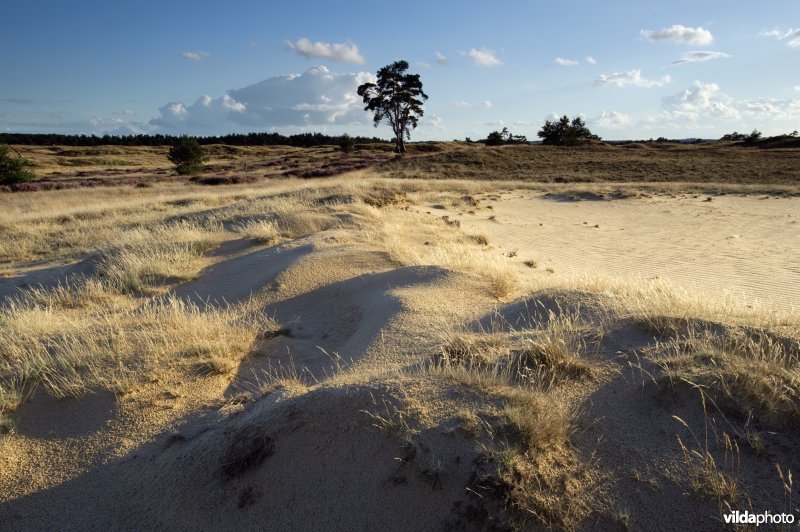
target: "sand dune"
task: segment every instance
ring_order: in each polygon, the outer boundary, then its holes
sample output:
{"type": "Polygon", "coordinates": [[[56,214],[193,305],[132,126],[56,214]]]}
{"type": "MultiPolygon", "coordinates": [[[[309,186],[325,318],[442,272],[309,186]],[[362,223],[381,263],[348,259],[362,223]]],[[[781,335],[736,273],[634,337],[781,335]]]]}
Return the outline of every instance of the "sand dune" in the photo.
{"type": "MultiPolygon", "coordinates": [[[[569,279],[599,274],[628,284],[656,276],[713,300],[726,294],[772,304],[785,311],[799,304],[800,239],[794,222],[797,199],[658,197],[603,201],[559,201],[528,191],[476,194],[477,202],[445,189],[424,205],[401,204],[374,209],[352,197],[335,206],[307,201],[319,219],[352,211],[352,220],[268,246],[227,231],[192,279],[154,293],[112,294],[139,310],[154,300],[177,301],[205,316],[224,309],[273,317],[276,326],[248,337],[243,349],[214,366],[216,343],[185,346],[174,336],[123,389],[97,389],[58,401],[39,386],[10,412],[14,430],[0,436],[0,528],[9,530],[88,529],[362,529],[411,530],[712,528],[718,523],[721,504],[767,508],[784,495],[774,464],[797,471],[795,405],[798,340],[779,331],[714,322],[681,308],[670,316],[662,308],[631,312],[618,295],[575,289],[569,279]],[[743,346],[760,354],[733,368],[735,350],[743,346]],[[702,398],[689,380],[705,377],[702,398]],[[508,291],[496,291],[497,280],[508,280],[508,291]],[[691,364],[714,363],[693,374],[691,364]]],[[[28,279],[51,286],[73,272],[93,276],[90,260],[70,267],[46,269],[28,279]]],[[[109,303],[101,298],[82,307],[55,308],[73,317],[109,303]]],[[[302,193],[329,198],[330,189],[302,193]]]]}
{"type": "Polygon", "coordinates": [[[458,218],[465,229],[488,234],[493,244],[505,252],[516,252],[520,260],[534,260],[543,268],[553,268],[557,274],[586,276],[597,275],[628,281],[659,278],[693,293],[701,293],[712,299],[730,298],[752,305],[774,306],[785,310],[800,309],[800,202],[797,198],[758,199],[751,197],[719,196],[708,202],[709,196],[691,197],[658,197],[603,201],[572,201],[543,198],[535,193],[506,194],[501,201],[488,202],[495,210],[472,215],[465,212],[458,218]]]}

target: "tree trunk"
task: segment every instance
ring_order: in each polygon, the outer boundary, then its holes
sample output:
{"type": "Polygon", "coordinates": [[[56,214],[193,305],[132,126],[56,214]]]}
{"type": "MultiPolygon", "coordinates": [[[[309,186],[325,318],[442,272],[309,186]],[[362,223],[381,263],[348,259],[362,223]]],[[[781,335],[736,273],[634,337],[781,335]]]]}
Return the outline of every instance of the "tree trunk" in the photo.
{"type": "Polygon", "coordinates": [[[402,135],[398,135],[396,138],[396,149],[398,153],[402,155],[406,152],[405,144],[402,135]]]}

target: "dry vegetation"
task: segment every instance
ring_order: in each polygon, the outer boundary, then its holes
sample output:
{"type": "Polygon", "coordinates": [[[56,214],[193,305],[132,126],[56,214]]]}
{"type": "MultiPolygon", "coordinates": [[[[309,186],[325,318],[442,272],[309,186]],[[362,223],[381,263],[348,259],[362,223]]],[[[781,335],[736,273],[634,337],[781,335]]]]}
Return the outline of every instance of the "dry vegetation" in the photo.
{"type": "MultiPolygon", "coordinates": [[[[0,196],[0,269],[0,430],[0,451],[10,457],[0,475],[3,505],[25,505],[26,496],[56,497],[113,455],[125,463],[149,452],[173,476],[169,484],[200,486],[231,495],[233,507],[195,508],[192,514],[238,512],[269,503],[270,475],[300,483],[304,475],[269,470],[278,459],[293,464],[292,451],[323,441],[329,455],[316,471],[341,467],[370,469],[387,476],[338,487],[354,497],[387,494],[401,486],[440,513],[427,512],[436,527],[577,530],[588,525],[645,528],[653,526],[653,508],[685,511],[682,525],[710,527],[729,509],[763,508],[794,490],[789,476],[765,487],[777,461],[786,470],[800,466],[794,454],[800,410],[800,321],[792,313],[713,302],[659,282],[631,284],[600,278],[563,278],[496,250],[489,235],[465,233],[456,221],[418,206],[434,203],[492,214],[478,197],[533,184],[388,179],[377,176],[495,178],[551,180],[556,166],[568,156],[571,166],[558,168],[568,181],[637,180],[643,178],[701,181],[724,174],[726,182],[796,186],[794,152],[739,151],[768,176],[761,181],[738,178],[743,162],[726,147],[603,146],[558,152],[544,147],[485,148],[459,145],[445,152],[423,153],[384,165],[379,172],[361,172],[330,180],[286,180],[210,188],[190,183],[166,182],[149,186],[37,192],[0,196]],[[25,405],[44,395],[56,398],[83,397],[105,390],[115,394],[121,421],[102,429],[110,444],[88,438],[75,470],[55,471],[64,464],[53,458],[36,466],[22,457],[29,448],[51,457],[69,438],[35,439],[26,433],[25,405]],[[204,276],[240,258],[270,251],[257,270],[307,247],[309,255],[298,255],[246,298],[214,305],[202,292],[204,276]],[[333,374],[311,380],[290,355],[309,337],[315,348],[349,330],[345,346],[382,304],[398,310],[370,334],[363,353],[333,353],[333,374]],[[661,435],[644,449],[638,435],[624,434],[632,396],[642,405],[631,423],[657,427],[661,435]],[[339,306],[337,296],[370,275],[388,275],[375,291],[339,306]],[[333,300],[302,307],[303,295],[336,284],[333,300]],[[222,417],[197,429],[192,415],[216,407],[222,417]],[[446,301],[450,285],[457,285],[471,302],[446,301]],[[278,320],[272,312],[299,300],[289,320],[278,320]],[[374,449],[371,463],[352,462],[349,454],[374,449]],[[417,336],[392,346],[392,330],[417,336]],[[189,460],[161,460],[175,447],[189,460]],[[182,296],[180,290],[190,280],[198,298],[182,296]],[[45,261],[55,274],[35,277],[43,266],[32,261],[45,261]],[[149,441],[170,433],[163,450],[149,441]],[[620,150],[626,154],[626,165],[610,162],[620,150]],[[59,269],[71,267],[77,274],[59,279],[59,269]],[[15,289],[26,278],[44,284],[15,289]],[[221,457],[211,466],[193,456],[221,457]],[[607,438],[626,441],[624,449],[606,443],[607,438]],[[308,330],[329,326],[316,337],[308,330]],[[362,257],[381,257],[365,266],[362,257]]],[[[274,149],[219,148],[211,162],[221,172],[248,163],[247,170],[284,169],[263,155],[274,149]],[[261,163],[242,162],[251,151],[261,163]]],[[[135,154],[80,151],[81,165],[156,169],[158,148],[135,154]]],[[[57,171],[53,158],[70,156],[61,149],[32,149],[40,170],[57,171]]],[[[592,193],[648,194],[647,188],[600,184],[592,193]]],[[[326,150],[296,151],[304,167],[319,166],[326,150]]],[[[133,482],[153,482],[146,464],[133,482]]],[[[548,191],[570,194],[569,185],[555,184],[548,191]]],[[[168,524],[191,527],[193,515],[168,524]]],[[[232,275],[258,275],[253,268],[232,275]]]]}

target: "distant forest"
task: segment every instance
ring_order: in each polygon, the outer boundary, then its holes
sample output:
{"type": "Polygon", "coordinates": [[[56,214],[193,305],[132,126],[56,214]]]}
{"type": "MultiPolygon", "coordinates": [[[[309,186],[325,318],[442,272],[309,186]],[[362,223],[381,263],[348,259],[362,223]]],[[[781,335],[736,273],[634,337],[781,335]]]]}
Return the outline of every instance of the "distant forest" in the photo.
{"type": "MultiPolygon", "coordinates": [[[[172,145],[180,137],[171,135],[143,135],[113,136],[46,134],[16,133],[0,133],[0,144],[34,145],[43,146],[54,145],[77,146],[99,146],[104,145],[127,146],[157,146],[172,145]]],[[[249,133],[247,134],[231,134],[220,136],[211,136],[195,137],[200,144],[221,144],[237,146],[272,146],[277,145],[303,147],[311,147],[323,145],[333,145],[341,143],[342,136],[331,136],[318,133],[305,133],[286,136],[276,133],[249,133]]],[[[353,142],[357,144],[378,143],[385,143],[389,141],[375,137],[352,137],[353,142]]]]}

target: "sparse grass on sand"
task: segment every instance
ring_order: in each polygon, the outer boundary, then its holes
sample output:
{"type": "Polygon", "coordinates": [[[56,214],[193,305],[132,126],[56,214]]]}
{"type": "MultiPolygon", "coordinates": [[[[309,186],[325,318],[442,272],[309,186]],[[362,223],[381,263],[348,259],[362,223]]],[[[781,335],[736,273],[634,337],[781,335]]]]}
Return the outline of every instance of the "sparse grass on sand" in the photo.
{"type": "MultiPolygon", "coordinates": [[[[319,255],[354,249],[380,255],[382,262],[348,274],[356,276],[409,266],[428,266],[480,288],[470,293],[492,325],[475,320],[476,309],[453,309],[450,327],[431,320],[415,328],[411,356],[393,361],[391,346],[380,352],[385,332],[413,313],[398,298],[400,311],[378,327],[363,363],[337,364],[334,375],[313,383],[292,366],[257,376],[248,394],[213,397],[222,405],[215,423],[225,438],[238,417],[226,412],[267,412],[269,422],[238,429],[234,442],[209,454],[223,456],[219,490],[235,485],[239,509],[256,506],[253,476],[261,464],[290,452],[279,438],[307,432],[315,450],[365,426],[398,444],[397,472],[378,489],[407,489],[417,481],[426,487],[426,500],[451,487],[463,506],[442,510],[453,527],[577,530],[591,521],[625,525],[638,516],[635,508],[617,508],[618,499],[654,501],[663,495],[629,489],[620,471],[597,459],[582,434],[601,421],[585,418],[586,399],[609,385],[622,396],[634,385],[646,410],[645,386],[626,381],[634,364],[664,394],[701,393],[702,421],[653,408],[652,417],[667,416],[678,428],[653,444],[653,461],[669,471],[646,480],[657,485],[686,483],[685,492],[718,500],[721,510],[748,502],[748,479],[738,469],[756,468],[739,445],[744,440],[758,459],[770,443],[758,430],[780,431],[800,420],[800,320],[789,313],[710,300],[657,282],[625,283],[610,279],[556,275],[495,248],[491,235],[466,233],[456,219],[414,209],[422,202],[464,209],[484,209],[481,193],[499,194],[520,184],[386,180],[362,171],[344,178],[216,187],[169,183],[143,188],[71,190],[2,196],[0,263],[9,280],[25,274],[31,263],[94,255],[94,267],[49,288],[27,287],[0,302],[0,444],[27,445],[10,420],[37,388],[55,398],[80,397],[91,391],[109,390],[121,398],[173,371],[176,394],[187,393],[200,379],[219,380],[234,390],[246,364],[263,369],[263,341],[286,331],[268,314],[269,304],[297,295],[276,282],[250,299],[227,305],[196,304],[174,290],[220,260],[214,252],[220,244],[270,245],[278,254],[299,238],[319,255]],[[330,398],[346,401],[370,394],[373,402],[348,416],[339,432],[320,435],[321,420],[308,420],[302,409],[313,401],[320,409],[330,398]],[[491,305],[506,308],[534,305],[525,323],[490,318],[491,305]],[[736,412],[718,438],[694,435],[718,413],[736,412]],[[689,473],[676,480],[675,469],[689,473]]],[[[330,323],[341,311],[322,300],[318,314],[296,318],[311,330],[310,320],[326,321],[325,337],[281,337],[280,351],[332,335],[359,336],[362,309],[346,309],[352,323],[330,323]]],[[[95,454],[63,477],[91,474],[95,454]]],[[[416,297],[441,297],[435,280],[419,288],[416,297]]],[[[198,450],[181,434],[184,457],[198,450]]],[[[41,484],[20,488],[18,493],[47,492],[41,484]]],[[[31,473],[21,466],[0,480],[31,473]]],[[[396,162],[390,173],[421,162],[396,162]]],[[[174,429],[172,417],[152,431],[174,429]]],[[[119,444],[120,457],[134,444],[119,444]]],[[[785,457],[778,443],[769,451],[785,457]]],[[[700,516],[708,508],[690,506],[700,516]]]]}

